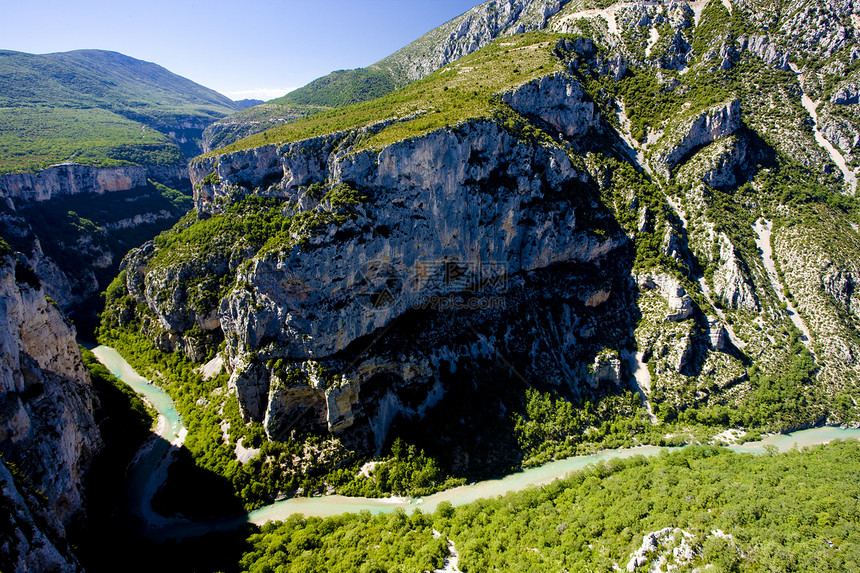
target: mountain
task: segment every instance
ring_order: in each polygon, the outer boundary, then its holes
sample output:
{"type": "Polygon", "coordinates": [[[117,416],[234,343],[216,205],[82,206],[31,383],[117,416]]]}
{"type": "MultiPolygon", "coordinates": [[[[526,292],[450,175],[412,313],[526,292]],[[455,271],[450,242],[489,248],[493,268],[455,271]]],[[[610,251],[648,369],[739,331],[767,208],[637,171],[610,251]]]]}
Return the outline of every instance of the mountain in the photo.
{"type": "Polygon", "coordinates": [[[244,99],[238,100],[233,102],[235,107],[240,110],[245,109],[266,103],[262,100],[252,99],[244,99]]]}
{"type": "MultiPolygon", "coordinates": [[[[189,164],[194,209],[152,240],[141,239],[175,220],[191,199],[163,182],[184,175],[175,162],[131,161],[104,154],[110,165],[69,164],[3,176],[0,254],[0,498],[7,524],[0,532],[2,570],[80,570],[75,552],[106,568],[103,547],[135,545],[120,507],[125,466],[152,421],[75,345],[75,331],[52,300],[75,270],[96,277],[87,295],[105,289],[99,336],[171,395],[189,433],[159,469],[169,477],[153,498],[155,511],[207,529],[227,522],[192,523],[225,516],[239,500],[249,509],[286,497],[327,493],[417,496],[574,454],[633,445],[713,444],[821,424],[860,426],[860,306],[857,302],[860,208],[856,195],[860,18],[851,2],[712,1],[557,5],[539,19],[543,31],[511,33],[381,97],[337,109],[272,107],[244,116],[260,123],[300,110],[306,116],[199,156],[189,164]]],[[[856,444],[834,443],[814,449],[753,457],[696,445],[648,460],[640,455],[592,466],[560,483],[458,508],[442,503],[434,513],[291,518],[232,544],[227,536],[193,545],[153,542],[129,568],[144,568],[190,546],[189,560],[237,550],[246,570],[438,568],[446,558],[470,570],[638,569],[660,564],[732,570],[844,570],[857,561],[856,444]]],[[[538,3],[487,3],[487,11],[508,6],[524,19],[538,3]]]]}
{"type": "Polygon", "coordinates": [[[30,170],[69,160],[90,164],[152,163],[166,165],[182,159],[176,146],[189,158],[201,151],[199,141],[205,125],[242,108],[228,98],[152,63],[142,61],[114,52],[98,50],[80,50],[70,52],[39,55],[0,50],[0,158],[0,172],[30,170]]]}
{"type": "MultiPolygon", "coordinates": [[[[378,98],[410,82],[424,77],[443,66],[475,51],[501,36],[544,29],[550,18],[571,0],[489,0],[436,28],[393,54],[366,68],[335,71],[268,103],[289,107],[313,105],[322,108],[339,107],[378,98]]],[[[220,134],[217,140],[210,140],[204,132],[204,146],[207,151],[226,145],[248,135],[266,130],[270,125],[243,121],[240,117],[234,116],[216,123],[211,127],[220,134]]],[[[282,113],[268,118],[269,123],[283,124],[296,120],[296,114],[282,113]]]]}
{"type": "Polygon", "coordinates": [[[186,158],[201,152],[200,141],[203,129],[213,121],[246,106],[158,66],[114,52],[95,50],[78,51],[40,55],[0,50],[0,195],[4,200],[0,212],[0,234],[45,278],[48,295],[74,316],[85,332],[93,330],[99,294],[112,279],[125,252],[175,223],[191,204],[186,158]]]}
{"type": "Polygon", "coordinates": [[[383,97],[319,113],[238,141],[191,162],[195,210],[176,227],[128,254],[123,272],[109,289],[100,335],[172,388],[185,415],[202,421],[187,441],[198,464],[226,476],[249,507],[298,490],[371,494],[422,494],[455,483],[602,447],[716,440],[729,427],[751,435],[821,424],[859,424],[860,310],[856,300],[860,246],[856,177],[858,47],[853,4],[845,2],[783,4],[710,1],[562,7],[545,21],[545,31],[511,34],[383,97]],[[253,463],[234,465],[244,443],[266,452],[253,463]],[[208,361],[227,372],[207,381],[193,373],[208,361]]]}

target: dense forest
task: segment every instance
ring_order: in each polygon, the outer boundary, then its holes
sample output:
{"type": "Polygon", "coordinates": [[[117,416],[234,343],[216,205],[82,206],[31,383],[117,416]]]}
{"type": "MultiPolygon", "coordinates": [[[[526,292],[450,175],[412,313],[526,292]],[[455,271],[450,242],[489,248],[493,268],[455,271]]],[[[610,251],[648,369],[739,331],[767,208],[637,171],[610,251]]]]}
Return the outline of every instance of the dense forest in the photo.
{"type": "Polygon", "coordinates": [[[409,572],[441,567],[449,552],[446,540],[451,539],[462,571],[594,571],[631,570],[627,565],[663,570],[670,566],[679,571],[708,570],[718,572],[761,571],[785,573],[795,571],[853,571],[860,567],[860,479],[860,443],[847,441],[779,454],[738,454],[718,447],[692,446],[651,458],[637,457],[598,464],[545,486],[456,507],[444,503],[433,514],[396,512],[388,515],[346,515],[326,519],[293,517],[284,522],[267,524],[249,540],[253,548],[241,557],[241,570],[257,573],[312,571],[409,572]]]}

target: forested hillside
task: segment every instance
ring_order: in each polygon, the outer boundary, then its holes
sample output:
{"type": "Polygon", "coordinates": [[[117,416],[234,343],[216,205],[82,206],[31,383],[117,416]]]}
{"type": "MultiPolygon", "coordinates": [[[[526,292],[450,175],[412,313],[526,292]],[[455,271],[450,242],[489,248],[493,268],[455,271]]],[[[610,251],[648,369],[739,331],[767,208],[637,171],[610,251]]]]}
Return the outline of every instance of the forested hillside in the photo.
{"type": "Polygon", "coordinates": [[[201,151],[200,140],[202,130],[210,123],[241,108],[227,97],[168,71],[160,66],[113,52],[98,50],[80,50],[71,52],[39,55],[0,50],[0,173],[30,171],[66,161],[99,166],[138,164],[173,165],[182,159],[181,151],[189,158],[201,151]]]}

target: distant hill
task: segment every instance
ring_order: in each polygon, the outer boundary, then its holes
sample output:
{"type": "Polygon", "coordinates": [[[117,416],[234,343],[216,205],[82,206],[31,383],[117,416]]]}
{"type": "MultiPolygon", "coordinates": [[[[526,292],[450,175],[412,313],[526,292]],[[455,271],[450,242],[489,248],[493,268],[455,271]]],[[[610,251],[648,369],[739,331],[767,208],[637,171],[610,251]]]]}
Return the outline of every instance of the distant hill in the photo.
{"type": "Polygon", "coordinates": [[[276,103],[307,104],[331,107],[337,107],[374,99],[421,78],[446,65],[487,45],[497,37],[543,29],[547,26],[550,17],[559,12],[571,0],[508,0],[504,2],[490,0],[441,25],[382,60],[366,68],[336,71],[282,97],[272,101],[276,103]]]}
{"type": "Polygon", "coordinates": [[[235,101],[233,102],[236,108],[241,110],[256,106],[265,103],[264,100],[252,99],[244,99],[235,101]]]}
{"type": "Polygon", "coordinates": [[[31,170],[67,160],[97,165],[149,162],[168,164],[199,153],[202,130],[214,121],[244,107],[225,96],[156,65],[114,52],[99,50],[80,50],[69,52],[40,55],[0,50],[0,172],[31,170]]]}
{"type": "Polygon", "coordinates": [[[279,98],[245,109],[213,123],[203,133],[203,151],[208,152],[231,144],[245,137],[307,117],[314,113],[336,107],[341,107],[382,97],[394,90],[397,86],[392,75],[386,71],[367,68],[360,68],[353,70],[339,70],[316,80],[279,98]]]}
{"type": "Polygon", "coordinates": [[[286,105],[312,105],[330,107],[339,107],[374,99],[391,92],[398,87],[392,75],[385,70],[378,70],[367,68],[360,68],[353,70],[340,70],[318,79],[301,88],[295,90],[282,97],[271,101],[270,103],[286,105]]]}

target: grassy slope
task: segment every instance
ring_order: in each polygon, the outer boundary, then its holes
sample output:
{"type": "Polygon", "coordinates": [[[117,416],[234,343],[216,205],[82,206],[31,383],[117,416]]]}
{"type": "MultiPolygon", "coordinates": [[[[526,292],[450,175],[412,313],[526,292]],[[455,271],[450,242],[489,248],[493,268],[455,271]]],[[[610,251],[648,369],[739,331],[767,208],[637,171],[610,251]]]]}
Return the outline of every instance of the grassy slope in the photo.
{"type": "Polygon", "coordinates": [[[307,85],[291,92],[280,98],[273,100],[268,103],[291,105],[312,105],[330,107],[340,107],[380,97],[389,93],[395,89],[395,81],[385,70],[372,70],[364,68],[353,70],[340,70],[313,81],[307,85]]]}
{"type": "Polygon", "coordinates": [[[0,50],[0,172],[31,170],[67,160],[96,165],[138,162],[139,158],[129,157],[127,146],[148,146],[155,155],[144,158],[160,164],[173,163],[182,158],[171,138],[155,130],[167,131],[182,118],[210,122],[233,111],[236,105],[226,97],[156,65],[113,52],[83,50],[74,52],[40,55],[0,50]]]}
{"type": "Polygon", "coordinates": [[[40,55],[0,50],[0,103],[5,106],[41,104],[89,107],[98,106],[120,111],[124,109],[152,108],[154,117],[158,116],[157,110],[226,113],[233,111],[236,105],[229,98],[175,74],[156,64],[142,61],[114,52],[95,50],[81,50],[70,52],[40,55]]]}
{"type": "MultiPolygon", "coordinates": [[[[412,82],[418,68],[416,63],[424,61],[436,48],[444,43],[481,6],[478,6],[428,32],[413,42],[374,64],[365,68],[335,71],[268,103],[291,107],[305,105],[313,105],[322,108],[341,107],[372,100],[386,95],[412,82]]],[[[240,129],[233,127],[228,128],[234,134],[213,140],[212,147],[230,143],[250,134],[265,130],[248,122],[240,129]]],[[[532,27],[540,18],[539,5],[535,4],[519,20],[532,27]]],[[[294,113],[292,117],[278,123],[287,123],[293,121],[302,115],[294,113]]],[[[236,123],[231,119],[242,120],[237,114],[228,119],[228,123],[236,123]]],[[[581,0],[573,4],[583,4],[581,0]]]]}
{"type": "Polygon", "coordinates": [[[558,36],[550,34],[529,33],[502,40],[399,90],[378,99],[320,113],[306,119],[251,136],[204,156],[214,156],[273,143],[285,143],[367,126],[385,120],[398,120],[368,140],[364,145],[376,147],[407,137],[420,135],[439,128],[456,124],[471,118],[489,117],[504,107],[494,96],[536,78],[561,69],[561,63],[550,53],[558,36]]]}
{"type": "Polygon", "coordinates": [[[152,164],[170,165],[181,159],[181,154],[168,136],[108,110],[100,109],[74,109],[59,107],[33,106],[0,109],[0,173],[24,171],[41,168],[63,161],[74,161],[78,163],[100,166],[120,165],[134,162],[123,158],[122,148],[148,149],[152,164]]]}

